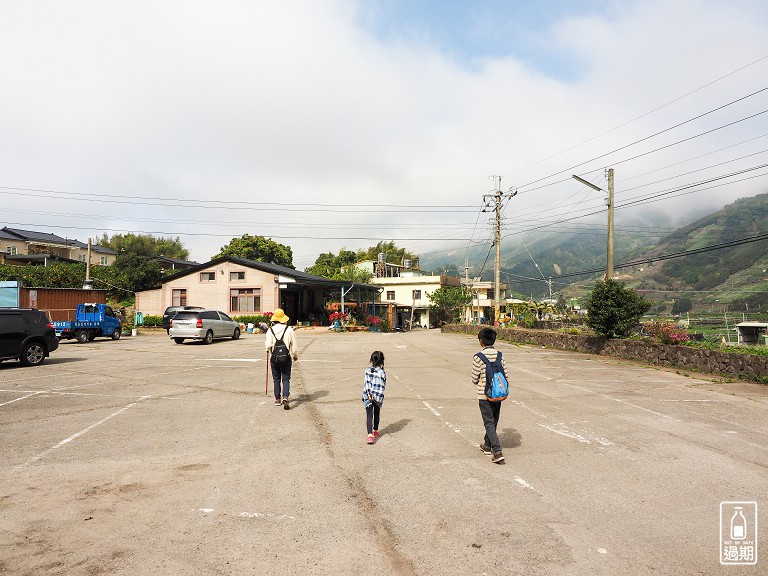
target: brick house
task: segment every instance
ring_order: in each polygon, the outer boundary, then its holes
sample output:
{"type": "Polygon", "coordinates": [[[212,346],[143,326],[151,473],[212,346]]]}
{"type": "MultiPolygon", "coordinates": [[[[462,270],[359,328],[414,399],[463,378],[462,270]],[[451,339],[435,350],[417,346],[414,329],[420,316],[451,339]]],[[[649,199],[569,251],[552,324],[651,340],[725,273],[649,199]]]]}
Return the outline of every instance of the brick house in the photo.
{"type": "MultiPolygon", "coordinates": [[[[256,315],[282,308],[291,319],[291,323],[302,322],[321,322],[325,317],[326,304],[342,289],[348,290],[353,287],[350,283],[331,280],[275,264],[227,256],[223,256],[164,277],[161,288],[136,293],[136,310],[146,315],[161,315],[167,306],[191,305],[220,310],[232,316],[256,315]]],[[[357,287],[360,299],[371,298],[379,294],[375,287],[362,285],[357,287]]]]}

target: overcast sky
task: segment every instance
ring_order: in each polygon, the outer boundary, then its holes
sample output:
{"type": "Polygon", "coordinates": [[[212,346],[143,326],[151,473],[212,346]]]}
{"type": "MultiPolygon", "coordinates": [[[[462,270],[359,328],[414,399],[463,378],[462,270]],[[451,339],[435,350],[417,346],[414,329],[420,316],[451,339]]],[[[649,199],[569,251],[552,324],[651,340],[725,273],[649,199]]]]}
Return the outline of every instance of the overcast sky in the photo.
{"type": "Polygon", "coordinates": [[[504,235],[510,237],[536,226],[545,231],[563,219],[578,226],[584,214],[604,210],[603,195],[569,178],[574,172],[605,188],[604,168],[615,168],[617,220],[653,212],[677,216],[719,208],[735,199],[768,191],[768,92],[768,3],[763,0],[541,0],[283,0],[215,1],[0,0],[0,225],[46,231],[77,239],[131,232],[180,237],[193,260],[205,262],[234,237],[247,233],[267,236],[292,247],[296,268],[311,266],[320,252],[366,247],[387,239],[422,255],[489,241],[491,214],[482,212],[483,196],[495,190],[493,175],[502,176],[501,190],[519,192],[504,205],[504,235]]]}

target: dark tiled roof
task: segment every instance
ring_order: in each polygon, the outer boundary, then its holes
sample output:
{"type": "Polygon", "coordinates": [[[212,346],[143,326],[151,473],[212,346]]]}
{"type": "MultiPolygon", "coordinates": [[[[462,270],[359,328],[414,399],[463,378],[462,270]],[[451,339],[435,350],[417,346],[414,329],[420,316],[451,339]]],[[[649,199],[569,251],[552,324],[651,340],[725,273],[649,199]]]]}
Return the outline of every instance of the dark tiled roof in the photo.
{"type": "Polygon", "coordinates": [[[17,239],[28,241],[32,241],[36,240],[51,243],[66,245],[70,244],[70,241],[54,234],[41,232],[33,231],[4,227],[3,231],[8,232],[17,236],[17,239]]]}
{"type": "MultiPolygon", "coordinates": [[[[314,275],[298,270],[275,264],[228,256],[224,256],[165,277],[163,280],[166,281],[192,274],[210,267],[224,261],[234,262],[243,266],[259,270],[277,275],[287,276],[296,280],[297,284],[333,287],[347,286],[351,283],[348,281],[337,281],[314,275]]],[[[379,288],[374,286],[369,286],[372,288],[379,288]]]]}
{"type": "Polygon", "coordinates": [[[156,256],[155,259],[158,260],[175,264],[183,265],[188,266],[195,266],[199,264],[199,263],[182,259],[173,258],[164,256],[156,256]]]}
{"type": "MultiPolygon", "coordinates": [[[[66,246],[75,247],[83,249],[87,249],[87,244],[75,239],[63,238],[55,234],[33,231],[5,227],[0,230],[0,238],[11,239],[25,241],[37,241],[52,244],[60,244],[66,246]]],[[[96,244],[92,244],[91,248],[94,252],[117,255],[117,252],[108,248],[100,246],[96,244]]]]}

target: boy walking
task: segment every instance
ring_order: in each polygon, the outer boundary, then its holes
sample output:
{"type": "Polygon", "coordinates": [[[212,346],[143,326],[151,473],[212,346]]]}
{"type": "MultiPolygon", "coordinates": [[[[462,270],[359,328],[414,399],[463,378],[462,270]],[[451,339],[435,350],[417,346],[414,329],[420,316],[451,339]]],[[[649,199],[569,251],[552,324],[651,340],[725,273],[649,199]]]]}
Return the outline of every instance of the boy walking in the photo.
{"type": "MultiPolygon", "coordinates": [[[[472,382],[476,388],[480,411],[485,429],[484,441],[480,448],[486,455],[492,455],[491,462],[501,464],[505,460],[497,433],[497,429],[500,413],[501,401],[490,402],[485,394],[486,376],[486,363],[478,356],[482,354],[488,361],[495,362],[499,353],[494,347],[497,334],[492,328],[482,328],[477,336],[482,350],[473,356],[472,373],[472,382]]],[[[506,374],[506,367],[502,354],[501,362],[506,374]]]]}

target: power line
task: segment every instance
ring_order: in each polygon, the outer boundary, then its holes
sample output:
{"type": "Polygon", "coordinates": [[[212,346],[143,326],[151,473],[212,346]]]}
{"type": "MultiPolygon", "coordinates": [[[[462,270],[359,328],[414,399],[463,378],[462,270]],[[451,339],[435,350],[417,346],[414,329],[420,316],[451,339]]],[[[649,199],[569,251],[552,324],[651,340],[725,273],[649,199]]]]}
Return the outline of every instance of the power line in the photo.
{"type": "MultiPolygon", "coordinates": [[[[657,256],[635,260],[614,266],[617,269],[637,266],[682,257],[703,253],[760,241],[768,240],[768,233],[764,233],[758,235],[708,246],[696,249],[682,251],[670,254],[657,256]]],[[[593,274],[605,272],[606,268],[602,267],[583,271],[568,273],[559,275],[558,278],[563,278],[593,274]]]]}
{"type": "MultiPolygon", "coordinates": [[[[623,150],[677,128],[732,105],[762,92],[768,90],[768,86],[759,90],[713,109],[672,126],[605,153],[592,158],[592,159],[579,163],[568,168],[530,182],[517,188],[524,188],[533,184],[540,182],[557,175],[563,174],[619,151],[623,150]]],[[[754,117],[767,112],[768,110],[747,117],[735,122],[727,124],[716,129],[720,129],[754,117]]],[[[697,137],[715,130],[712,130],[696,136],[697,137]]],[[[653,151],[657,151],[667,147],[663,147],[653,151]]],[[[630,159],[634,159],[643,155],[639,155],[630,159]]],[[[680,141],[685,142],[691,138],[680,141]]],[[[615,165],[619,162],[611,162],[615,165]]],[[[523,192],[526,190],[519,190],[523,192]]]]}
{"type": "Polygon", "coordinates": [[[718,78],[668,102],[602,133],[590,138],[560,152],[519,169],[506,175],[507,176],[518,173],[529,168],[551,159],[612,132],[668,106],[720,81],[745,69],[759,62],[768,58],[768,54],[718,78]]]}
{"type": "MultiPolygon", "coordinates": [[[[185,236],[222,237],[232,238],[238,236],[231,233],[226,234],[187,232],[170,232],[134,230],[110,228],[98,228],[104,231],[123,233],[135,233],[148,234],[185,236]]],[[[340,237],[334,236],[325,237],[307,236],[269,235],[274,239],[293,239],[316,240],[381,240],[384,235],[360,237],[344,236],[340,237]]],[[[466,241],[471,239],[463,238],[398,238],[398,241],[433,241],[437,240],[448,241],[466,241]]],[[[57,228],[77,230],[92,230],[96,227],[60,226],[62,225],[46,225],[51,228],[57,228]]],[[[36,226],[36,224],[8,222],[15,226],[36,226]]]]}

